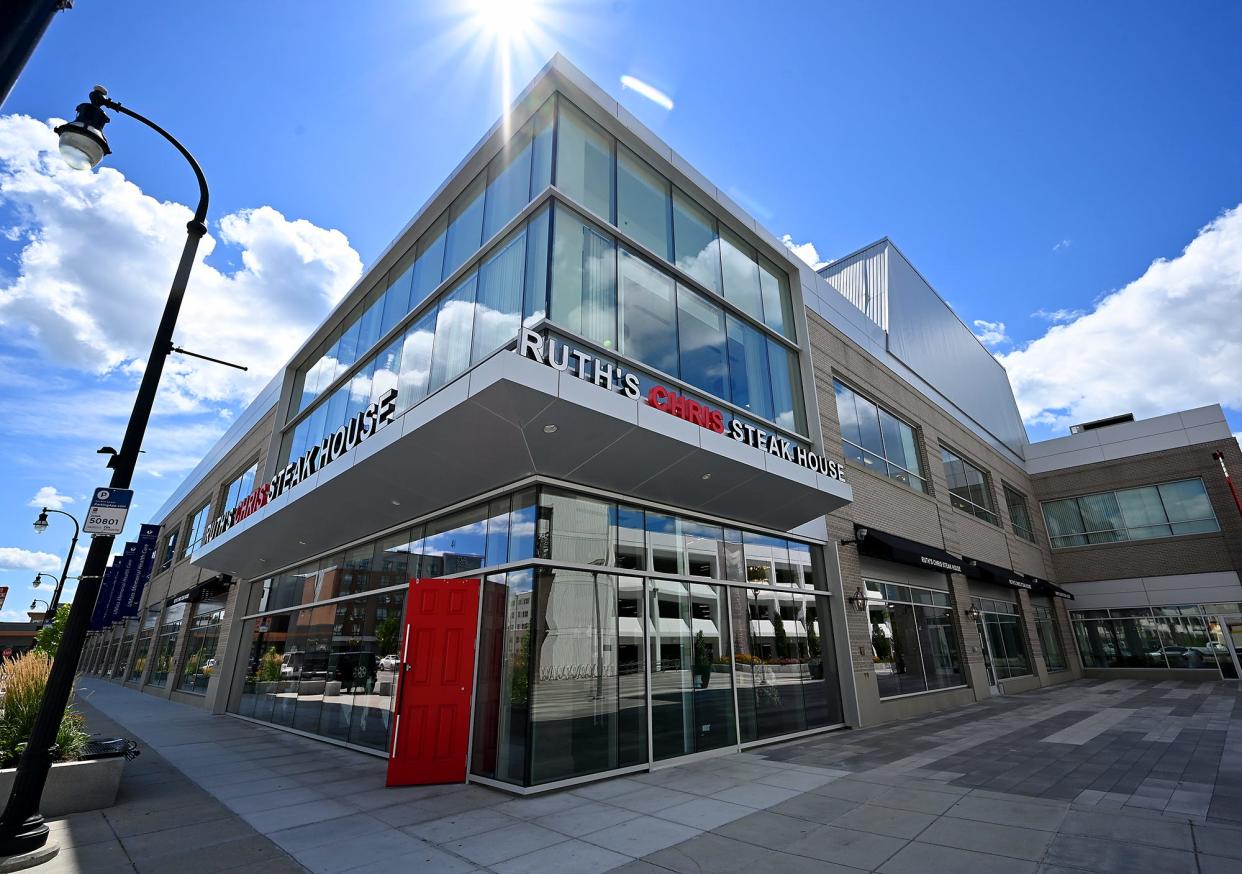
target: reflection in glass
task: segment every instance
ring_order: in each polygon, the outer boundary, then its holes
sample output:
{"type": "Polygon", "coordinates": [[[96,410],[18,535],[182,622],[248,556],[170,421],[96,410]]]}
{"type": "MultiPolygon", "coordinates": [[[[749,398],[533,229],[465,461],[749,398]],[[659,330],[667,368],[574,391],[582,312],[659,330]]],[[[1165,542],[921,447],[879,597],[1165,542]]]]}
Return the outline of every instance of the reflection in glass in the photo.
{"type": "Polygon", "coordinates": [[[701,390],[720,397],[728,397],[728,347],[725,331],[725,315],[722,308],[686,286],[677,285],[677,336],[682,379],[701,390]]]}
{"type": "Polygon", "coordinates": [[[730,385],[732,402],[758,416],[769,420],[773,419],[772,390],[766,339],[759,330],[732,316],[726,316],[730,385]]]}
{"type": "Polygon", "coordinates": [[[677,333],[678,325],[674,296],[675,284],[672,278],[621,248],[618,258],[619,279],[618,290],[621,320],[620,351],[654,368],[674,376],[678,375],[677,333]]]}
{"type": "Polygon", "coordinates": [[[173,669],[173,659],[187,604],[183,603],[170,605],[165,610],[158,634],[152,643],[152,668],[146,684],[161,689],[167,684],[169,675],[173,669]]]}
{"type": "MultiPolygon", "coordinates": [[[[691,754],[736,743],[729,652],[727,601],[723,588],[707,584],[652,580],[648,585],[649,592],[652,738],[654,758],[658,760],[691,754]]],[[[639,613],[637,603],[632,608],[636,626],[639,613]]],[[[635,581],[640,594],[642,581],[635,581]]]]}
{"type": "Polygon", "coordinates": [[[480,173],[454,201],[449,208],[449,224],[446,240],[443,276],[447,278],[471,256],[478,250],[482,243],[483,214],[486,173],[480,173]]]}
{"type": "Polygon", "coordinates": [[[719,294],[722,289],[720,246],[716,233],[716,221],[710,214],[692,199],[673,188],[673,222],[676,265],[709,289],[719,294]]]}
{"type": "Polygon", "coordinates": [[[562,100],[559,105],[556,148],[556,186],[569,196],[605,220],[612,220],[612,192],[613,138],[593,121],[566,101],[562,100]]]}
{"type": "Polygon", "coordinates": [[[1034,604],[1035,621],[1046,668],[1050,672],[1065,670],[1067,666],[1063,647],[1055,614],[1055,608],[1034,604]]]}
{"type": "Polygon", "coordinates": [[[720,227],[720,246],[723,275],[724,296],[727,300],[758,321],[763,321],[763,314],[758,266],[752,248],[725,226],[720,227]]]}
{"type": "Polygon", "coordinates": [[[194,612],[187,638],[178,687],[180,691],[198,694],[205,694],[210,680],[217,670],[217,647],[224,614],[224,604],[219,600],[202,602],[195,605],[194,612]]]}
{"type": "Polygon", "coordinates": [[[622,144],[619,148],[617,167],[617,183],[618,195],[617,226],[634,239],[665,259],[671,259],[670,206],[670,183],[622,144]]]}
{"type": "Polygon", "coordinates": [[[613,240],[580,220],[572,211],[557,207],[554,216],[554,233],[551,293],[551,319],[568,330],[607,347],[615,347],[616,321],[616,254],[613,240]]]}
{"type": "Polygon", "coordinates": [[[514,340],[517,335],[521,315],[526,249],[526,234],[524,229],[519,229],[505,241],[483,263],[479,271],[478,298],[474,316],[472,366],[497,349],[514,340]]]}
{"type": "Polygon", "coordinates": [[[471,769],[474,774],[521,785],[526,782],[527,727],[529,718],[530,684],[531,619],[533,606],[533,571],[522,570],[486,577],[482,592],[482,622],[479,634],[477,680],[471,769]]]}
{"type": "Polygon", "coordinates": [[[532,620],[533,641],[532,660],[530,759],[531,784],[539,784],[639,764],[646,760],[645,685],[641,634],[620,627],[620,591],[616,576],[575,571],[539,570],[532,620]]]}

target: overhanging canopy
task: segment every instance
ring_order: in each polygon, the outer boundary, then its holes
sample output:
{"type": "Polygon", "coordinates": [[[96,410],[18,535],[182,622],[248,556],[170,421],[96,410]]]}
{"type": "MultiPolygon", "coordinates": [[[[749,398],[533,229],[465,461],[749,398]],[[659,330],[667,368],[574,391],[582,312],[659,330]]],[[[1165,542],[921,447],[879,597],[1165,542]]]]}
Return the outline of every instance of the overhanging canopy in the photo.
{"type": "Polygon", "coordinates": [[[858,541],[858,549],[861,554],[880,559],[914,566],[932,570],[953,573],[962,573],[963,569],[961,560],[942,549],[871,528],[867,526],[855,525],[855,536],[858,541]],[[865,537],[859,535],[866,531],[865,537]]]}

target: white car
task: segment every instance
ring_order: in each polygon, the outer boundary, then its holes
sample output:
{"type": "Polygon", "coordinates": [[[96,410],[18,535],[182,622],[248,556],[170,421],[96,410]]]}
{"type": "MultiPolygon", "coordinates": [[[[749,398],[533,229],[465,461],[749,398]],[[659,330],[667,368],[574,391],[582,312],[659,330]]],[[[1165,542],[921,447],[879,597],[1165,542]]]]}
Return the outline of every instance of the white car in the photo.
{"type": "Polygon", "coordinates": [[[378,666],[380,670],[389,671],[395,671],[400,662],[399,656],[394,654],[381,657],[378,666]]]}

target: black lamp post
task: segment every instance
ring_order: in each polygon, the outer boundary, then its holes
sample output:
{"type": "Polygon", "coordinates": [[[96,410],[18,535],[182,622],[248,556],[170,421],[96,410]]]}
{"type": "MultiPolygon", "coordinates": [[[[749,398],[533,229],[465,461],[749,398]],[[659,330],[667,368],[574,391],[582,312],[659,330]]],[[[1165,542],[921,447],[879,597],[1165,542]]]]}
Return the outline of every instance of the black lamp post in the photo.
{"type": "MultiPolygon", "coordinates": [[[[62,570],[61,575],[50,603],[49,612],[53,618],[59,603],[70,565],[80,534],[80,526],[76,517],[66,511],[44,507],[34,523],[35,532],[41,534],[48,529],[47,513],[56,513],[67,517],[74,523],[75,531],[62,570]]],[[[37,587],[40,574],[36,574],[34,585],[37,587]]]]}
{"type": "MultiPolygon", "coordinates": [[[[106,89],[96,85],[87,102],[78,106],[76,119],[58,127],[61,154],[71,166],[85,169],[96,166],[110,150],[102,132],[110,117],[103,110],[109,109],[137,120],[164,137],[189,162],[199,185],[200,199],[192,220],[187,224],[187,237],[119,451],[107,463],[112,470],[110,488],[129,488],[166,359],[173,349],[173,334],[200,239],[205,236],[208,190],[203,172],[190,152],[160,126],[108,97],[106,89]]],[[[28,744],[19,761],[8,803],[0,817],[0,856],[13,856],[33,852],[46,845],[49,830],[38,810],[50,765],[56,737],[72,689],[75,673],[114,538],[110,535],[93,536],[77,591],[28,744]]]]}

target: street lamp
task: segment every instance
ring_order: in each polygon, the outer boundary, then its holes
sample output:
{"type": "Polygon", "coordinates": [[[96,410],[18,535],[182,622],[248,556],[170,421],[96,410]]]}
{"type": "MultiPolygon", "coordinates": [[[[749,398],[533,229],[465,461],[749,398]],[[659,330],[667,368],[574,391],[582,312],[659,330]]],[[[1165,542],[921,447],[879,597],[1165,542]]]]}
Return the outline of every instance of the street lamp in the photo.
{"type": "Polygon", "coordinates": [[[48,602],[41,599],[33,599],[29,609],[32,613],[36,610],[37,604],[42,603],[45,605],[45,609],[48,605],[48,602]]]}
{"type": "MultiPolygon", "coordinates": [[[[35,853],[46,845],[49,829],[38,809],[51,762],[52,750],[68,702],[91,615],[100,591],[102,575],[113,546],[113,535],[94,535],[79,580],[79,584],[28,743],[20,759],[6,807],[0,817],[0,857],[35,853]]],[[[98,85],[90,92],[89,101],[78,106],[76,119],[56,128],[61,138],[61,152],[72,167],[93,167],[110,152],[102,130],[109,120],[105,108],[133,118],[160,134],[189,162],[198,183],[200,198],[192,220],[187,224],[187,237],[141,381],[120,449],[107,464],[113,470],[108,488],[129,489],[164,366],[173,348],[172,338],[199,242],[206,233],[208,190],[205,176],[191,153],[162,127],[108,97],[107,90],[98,85]]]]}
{"type": "MultiPolygon", "coordinates": [[[[44,507],[33,525],[36,533],[42,534],[48,527],[48,513],[55,513],[67,517],[74,523],[75,531],[63,566],[61,575],[52,598],[49,613],[54,614],[59,605],[63,588],[68,575],[68,570],[73,557],[80,534],[80,526],[76,517],[66,511],[44,507]]],[[[37,587],[39,578],[42,574],[36,574],[34,585],[37,587]]]]}

